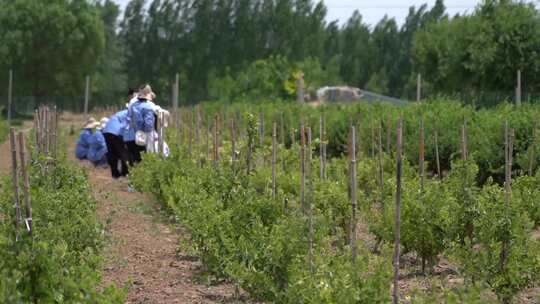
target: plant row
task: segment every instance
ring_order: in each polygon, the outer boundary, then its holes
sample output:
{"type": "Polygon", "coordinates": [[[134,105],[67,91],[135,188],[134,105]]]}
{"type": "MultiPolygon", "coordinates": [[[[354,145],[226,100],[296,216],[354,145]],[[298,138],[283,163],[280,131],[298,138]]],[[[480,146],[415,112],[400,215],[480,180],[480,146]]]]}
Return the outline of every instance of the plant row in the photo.
{"type": "Polygon", "coordinates": [[[13,206],[14,192],[10,178],[5,178],[0,189],[0,266],[0,302],[5,303],[123,303],[123,293],[113,286],[100,288],[100,272],[102,261],[100,254],[104,239],[103,226],[99,223],[96,213],[96,203],[92,196],[87,180],[86,173],[70,164],[64,159],[56,160],[53,167],[50,158],[34,156],[29,164],[30,186],[30,197],[32,201],[32,234],[28,233],[22,222],[22,229],[16,230],[14,225],[16,218],[13,206]]]}
{"type": "Polygon", "coordinates": [[[502,104],[495,108],[477,110],[456,100],[436,99],[403,107],[382,103],[373,104],[365,103],[326,105],[315,107],[308,107],[292,103],[278,102],[250,103],[236,103],[225,106],[221,103],[204,103],[198,108],[184,109],[182,124],[186,129],[197,123],[197,116],[201,117],[201,125],[212,124],[214,113],[218,113],[223,135],[227,136],[231,118],[235,120],[241,131],[247,127],[247,122],[242,118],[246,112],[253,113],[261,123],[265,141],[269,145],[273,122],[277,122],[278,141],[288,147],[293,143],[300,140],[299,130],[301,120],[307,126],[311,126],[314,138],[320,138],[320,118],[324,117],[324,121],[327,143],[327,153],[329,157],[340,157],[346,153],[349,128],[352,123],[358,128],[359,145],[358,150],[367,156],[372,156],[376,153],[380,133],[383,150],[390,154],[395,152],[396,127],[400,116],[404,118],[403,139],[404,154],[412,164],[418,165],[420,127],[423,120],[425,139],[425,157],[430,171],[436,173],[435,133],[437,133],[440,166],[443,174],[450,169],[451,162],[460,151],[461,139],[460,135],[462,126],[466,124],[469,153],[474,157],[479,168],[478,180],[481,184],[491,176],[497,181],[503,181],[504,155],[504,121],[515,129],[514,156],[516,170],[529,171],[530,166],[535,171],[540,163],[540,147],[537,134],[540,106],[533,104],[526,104],[518,109],[509,104],[502,104]]]}
{"type": "MultiPolygon", "coordinates": [[[[276,193],[274,193],[271,161],[272,147],[258,137],[260,125],[252,114],[242,117],[247,127],[245,138],[235,143],[234,159],[231,141],[209,137],[208,142],[223,142],[215,150],[221,156],[218,162],[204,152],[209,147],[183,144],[167,159],[147,154],[143,163],[132,172],[131,180],[138,189],[156,195],[179,219],[192,235],[191,245],[209,271],[237,283],[255,299],[283,303],[381,303],[390,301],[391,272],[392,262],[390,246],[394,242],[396,171],[395,153],[377,152],[370,158],[370,152],[360,149],[357,169],[360,222],[366,223],[370,234],[375,238],[374,245],[361,236],[356,262],[352,260],[351,227],[356,227],[351,207],[349,160],[344,156],[327,160],[325,178],[319,177],[321,160],[314,155],[307,157],[305,190],[301,188],[302,180],[299,143],[278,145],[278,161],[276,165],[276,193]]],[[[419,263],[429,270],[443,257],[450,260],[457,273],[467,279],[461,288],[414,294],[414,301],[420,303],[438,303],[442,301],[477,303],[498,299],[503,302],[511,301],[516,295],[537,283],[540,267],[538,242],[531,238],[531,233],[540,223],[540,208],[536,202],[540,176],[518,176],[514,181],[510,203],[505,204],[505,188],[488,177],[482,185],[478,183],[479,166],[474,153],[465,161],[457,160],[453,153],[451,169],[443,179],[427,178],[422,183],[416,165],[405,156],[402,185],[401,235],[403,254],[412,253],[419,257],[419,263]]],[[[314,137],[309,152],[315,154],[318,139],[314,137]]]]}

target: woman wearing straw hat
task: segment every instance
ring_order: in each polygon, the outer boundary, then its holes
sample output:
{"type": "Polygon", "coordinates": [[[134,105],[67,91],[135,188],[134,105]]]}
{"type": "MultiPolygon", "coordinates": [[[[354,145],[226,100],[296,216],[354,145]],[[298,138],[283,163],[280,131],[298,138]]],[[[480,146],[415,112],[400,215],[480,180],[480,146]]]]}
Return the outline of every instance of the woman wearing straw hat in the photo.
{"type": "Polygon", "coordinates": [[[100,124],[91,116],[83,126],[78,140],[76,146],[75,153],[76,157],[80,160],[86,159],[88,154],[89,146],[89,141],[92,136],[92,130],[100,124]]]}
{"type": "Polygon", "coordinates": [[[150,85],[144,85],[139,92],[137,101],[129,105],[127,119],[127,129],[124,136],[124,141],[125,141],[133,163],[137,163],[141,161],[141,152],[146,152],[146,141],[147,137],[153,138],[152,133],[154,130],[155,120],[154,113],[153,94],[150,85]]]}
{"type": "Polygon", "coordinates": [[[107,148],[104,136],[103,135],[102,130],[105,126],[109,118],[102,118],[96,128],[96,131],[92,135],[89,140],[89,146],[87,158],[96,166],[106,166],[107,162],[106,156],[107,152],[107,148]]]}

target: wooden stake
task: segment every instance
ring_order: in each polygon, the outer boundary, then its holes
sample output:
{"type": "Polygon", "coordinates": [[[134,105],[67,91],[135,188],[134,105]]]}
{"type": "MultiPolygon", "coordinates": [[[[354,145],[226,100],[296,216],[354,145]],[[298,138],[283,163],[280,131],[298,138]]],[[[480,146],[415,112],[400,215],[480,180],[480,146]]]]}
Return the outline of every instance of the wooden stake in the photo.
{"type": "Polygon", "coordinates": [[[390,156],[391,152],[391,130],[392,126],[391,117],[389,114],[387,118],[386,131],[386,151],[390,156]]]}
{"type": "Polygon", "coordinates": [[[25,202],[26,214],[26,218],[25,222],[27,226],[27,229],[30,235],[32,235],[32,210],[30,198],[30,192],[29,175],[27,170],[26,161],[26,151],[25,138],[23,133],[20,131],[18,135],[19,143],[20,161],[21,165],[21,171],[23,179],[23,190],[25,202]]]}
{"type": "Polygon", "coordinates": [[[273,123],[272,142],[272,195],[275,200],[277,197],[277,189],[276,174],[277,154],[277,126],[275,122],[273,123]]]}
{"type": "MultiPolygon", "coordinates": [[[[511,196],[512,169],[513,155],[513,147],[514,133],[514,129],[508,130],[508,121],[505,121],[505,207],[506,209],[510,208],[511,196]]],[[[509,244],[507,239],[503,239],[501,251],[500,256],[500,267],[501,271],[504,271],[506,267],[508,256],[508,248],[509,244]]]]}
{"type": "Polygon", "coordinates": [[[375,131],[373,123],[373,121],[372,119],[370,123],[371,135],[371,157],[374,158],[375,156],[375,145],[376,147],[375,140],[375,131]]]}
{"type": "Polygon", "coordinates": [[[324,180],[326,175],[325,170],[325,155],[324,151],[325,147],[325,130],[324,121],[324,117],[321,113],[319,126],[320,140],[320,144],[319,148],[320,156],[320,178],[324,180]]]}
{"type": "Polygon", "coordinates": [[[313,186],[311,176],[311,168],[312,152],[311,148],[312,138],[311,128],[309,126],[307,129],[307,155],[306,176],[308,184],[308,193],[307,197],[309,209],[308,211],[309,229],[309,262],[310,272],[314,274],[314,258],[313,260],[314,252],[314,238],[313,215],[313,200],[312,202],[313,186]]]}
{"type": "Polygon", "coordinates": [[[17,157],[16,138],[15,129],[10,127],[10,144],[12,155],[12,178],[14,193],[15,218],[14,224],[15,226],[16,241],[19,239],[19,226],[21,222],[21,215],[20,202],[19,198],[20,198],[18,173],[17,164],[17,157]]]}
{"type": "Polygon", "coordinates": [[[398,123],[397,132],[397,142],[396,149],[397,153],[396,156],[397,160],[396,181],[396,198],[395,221],[395,238],[394,249],[393,264],[394,268],[393,291],[393,304],[399,303],[399,284],[400,250],[400,243],[401,205],[401,185],[402,163],[402,129],[403,119],[401,116],[398,123]]]}
{"type": "Polygon", "coordinates": [[[208,165],[210,162],[210,145],[211,127],[211,122],[210,117],[211,116],[207,115],[206,122],[206,160],[208,161],[208,165]]]}
{"type": "Polygon", "coordinates": [[[219,151],[218,142],[218,114],[215,114],[214,119],[214,162],[214,166],[217,167],[219,160],[219,154],[218,149],[219,151]]]}
{"type": "Polygon", "coordinates": [[[195,111],[193,105],[190,114],[189,124],[190,123],[189,127],[188,146],[188,154],[191,159],[193,152],[193,130],[195,122],[194,123],[195,111]]]}
{"type": "Polygon", "coordinates": [[[378,129],[378,157],[379,177],[379,181],[380,199],[380,203],[384,211],[384,167],[383,158],[382,137],[382,121],[378,129]]]}
{"type": "Polygon", "coordinates": [[[356,127],[353,125],[350,130],[351,137],[350,162],[350,171],[351,197],[352,209],[350,233],[350,240],[352,256],[352,262],[356,264],[357,256],[357,247],[356,228],[357,222],[356,218],[357,206],[357,194],[356,161],[356,127]]]}
{"type": "Polygon", "coordinates": [[[301,123],[300,132],[300,137],[301,141],[300,146],[301,174],[300,197],[301,207],[302,211],[304,214],[306,213],[305,198],[306,168],[306,149],[305,128],[303,122],[301,123]]]}
{"type": "Polygon", "coordinates": [[[439,150],[438,145],[438,130],[437,125],[435,125],[434,136],[435,155],[436,160],[437,174],[440,180],[441,178],[441,181],[443,177],[442,176],[440,162],[439,150]]]}
{"type": "Polygon", "coordinates": [[[420,185],[421,191],[423,194],[424,188],[425,170],[424,166],[425,154],[425,144],[424,123],[423,116],[420,120],[420,133],[419,154],[419,165],[420,185]]]}

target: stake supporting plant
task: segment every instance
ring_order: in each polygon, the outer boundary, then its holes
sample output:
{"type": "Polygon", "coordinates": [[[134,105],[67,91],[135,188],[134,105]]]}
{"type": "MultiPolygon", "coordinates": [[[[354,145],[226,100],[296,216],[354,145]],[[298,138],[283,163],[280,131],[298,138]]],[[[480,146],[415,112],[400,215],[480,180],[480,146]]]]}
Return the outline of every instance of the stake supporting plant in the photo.
{"type": "Polygon", "coordinates": [[[27,229],[29,234],[32,235],[32,210],[30,196],[30,191],[29,176],[26,164],[26,151],[25,138],[23,133],[19,132],[18,136],[19,144],[20,164],[23,181],[23,191],[25,203],[26,218],[25,221],[27,229]]]}
{"type": "Polygon", "coordinates": [[[425,191],[424,190],[425,168],[424,164],[425,158],[425,140],[424,125],[424,121],[423,116],[420,120],[420,133],[419,154],[419,168],[420,182],[421,192],[425,191]]]}
{"type": "Polygon", "coordinates": [[[305,214],[306,210],[305,201],[305,195],[306,173],[306,148],[305,127],[303,122],[302,121],[300,128],[300,141],[301,139],[300,146],[300,170],[301,175],[300,196],[300,200],[302,212],[305,214]]]}
{"type": "Polygon", "coordinates": [[[436,164],[437,174],[440,180],[441,178],[441,181],[443,177],[442,176],[440,162],[439,150],[438,143],[438,128],[435,122],[434,139],[435,152],[436,164]]]}
{"type": "MultiPolygon", "coordinates": [[[[505,208],[507,211],[510,207],[511,199],[512,168],[513,158],[513,149],[514,133],[514,129],[509,129],[507,120],[505,123],[505,188],[505,208]]],[[[500,266],[501,272],[504,272],[507,264],[508,256],[508,245],[509,247],[508,240],[505,236],[502,241],[502,246],[500,256],[500,266]]]]}
{"type": "Polygon", "coordinates": [[[378,129],[378,156],[379,178],[379,183],[380,199],[380,203],[383,210],[384,210],[384,168],[383,157],[382,136],[382,121],[378,129]]]}
{"type": "Polygon", "coordinates": [[[356,128],[353,124],[350,129],[351,139],[349,148],[350,158],[350,162],[349,171],[351,199],[352,210],[351,221],[350,234],[350,239],[352,258],[352,262],[356,264],[357,256],[357,244],[356,231],[357,221],[356,217],[357,207],[357,189],[356,166],[356,128]]]}
{"type": "Polygon", "coordinates": [[[277,188],[276,175],[277,155],[277,125],[274,121],[273,125],[272,136],[272,195],[275,200],[277,197],[277,188]]]}
{"type": "Polygon", "coordinates": [[[16,136],[14,128],[10,128],[10,142],[12,161],[12,178],[14,193],[14,198],[15,218],[14,223],[16,240],[20,239],[19,238],[19,228],[21,221],[20,195],[19,186],[18,172],[17,159],[16,136]]]}
{"type": "Polygon", "coordinates": [[[401,233],[400,229],[401,225],[401,194],[402,190],[401,186],[402,172],[402,135],[403,119],[401,116],[398,123],[397,132],[396,159],[397,159],[396,170],[396,198],[395,221],[394,253],[393,258],[394,275],[393,282],[393,304],[399,303],[399,288],[400,246],[400,239],[401,233]]]}

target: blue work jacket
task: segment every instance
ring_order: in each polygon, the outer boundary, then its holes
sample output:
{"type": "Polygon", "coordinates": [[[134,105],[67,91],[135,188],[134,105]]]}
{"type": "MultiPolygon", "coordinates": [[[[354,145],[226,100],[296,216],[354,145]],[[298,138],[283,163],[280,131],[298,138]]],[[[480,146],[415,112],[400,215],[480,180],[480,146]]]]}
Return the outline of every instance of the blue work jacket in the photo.
{"type": "Polygon", "coordinates": [[[90,129],[83,129],[80,134],[79,138],[76,145],[75,154],[77,158],[82,160],[83,159],[87,158],[87,156],[89,148],[89,141],[92,136],[92,130],[90,129]]]}
{"type": "Polygon", "coordinates": [[[153,131],[155,122],[154,109],[153,103],[143,100],[139,99],[129,107],[126,119],[127,121],[127,127],[125,132],[123,136],[125,141],[134,141],[136,131],[142,131],[146,133],[153,131]]]}
{"type": "Polygon", "coordinates": [[[101,130],[96,130],[94,134],[90,137],[89,142],[89,148],[87,158],[92,162],[96,164],[101,163],[105,158],[107,152],[107,148],[106,144],[105,139],[101,130]]]}
{"type": "Polygon", "coordinates": [[[127,117],[128,111],[127,109],[118,112],[111,116],[104,129],[103,128],[103,133],[109,133],[118,136],[123,136],[123,132],[124,132],[127,126],[127,117]]]}

